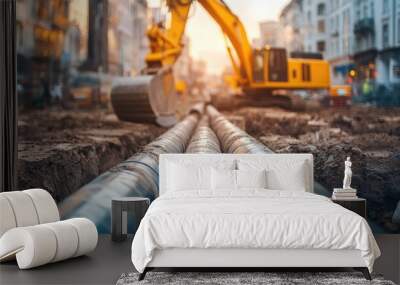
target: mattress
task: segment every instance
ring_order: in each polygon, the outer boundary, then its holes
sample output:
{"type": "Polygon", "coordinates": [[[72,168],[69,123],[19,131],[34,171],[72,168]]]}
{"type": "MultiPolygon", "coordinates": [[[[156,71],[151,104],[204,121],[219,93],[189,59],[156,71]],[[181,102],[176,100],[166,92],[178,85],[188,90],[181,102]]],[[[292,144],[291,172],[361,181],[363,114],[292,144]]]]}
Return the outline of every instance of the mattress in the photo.
{"type": "Polygon", "coordinates": [[[156,250],[176,248],[183,249],[234,248],[257,249],[310,249],[359,250],[367,267],[372,271],[374,260],[381,254],[366,220],[360,216],[332,202],[328,198],[308,192],[258,189],[247,189],[239,191],[208,194],[204,192],[194,190],[188,191],[166,193],[155,200],[141,222],[132,244],[132,261],[137,271],[142,272],[153,258],[156,250]]]}

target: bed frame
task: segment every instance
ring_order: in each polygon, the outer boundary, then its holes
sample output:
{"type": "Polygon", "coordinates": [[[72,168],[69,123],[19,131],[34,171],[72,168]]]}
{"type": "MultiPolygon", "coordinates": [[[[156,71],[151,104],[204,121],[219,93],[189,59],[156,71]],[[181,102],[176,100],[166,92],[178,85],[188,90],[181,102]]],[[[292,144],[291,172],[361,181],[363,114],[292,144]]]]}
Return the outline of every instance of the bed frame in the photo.
{"type": "MultiPolygon", "coordinates": [[[[359,250],[340,250],[318,249],[279,249],[217,248],[200,249],[194,248],[171,248],[169,249],[156,250],[152,260],[145,269],[139,276],[139,280],[143,280],[147,272],[156,268],[231,268],[238,271],[246,271],[246,269],[263,268],[338,268],[349,267],[362,272],[367,281],[372,279],[359,250]]],[[[160,156],[159,174],[160,172],[160,195],[165,194],[166,168],[166,161],[178,161],[185,159],[206,160],[210,163],[218,157],[213,154],[164,154],[160,156]]],[[[313,192],[313,156],[310,154],[262,154],[262,156],[272,160],[281,159],[290,159],[296,161],[305,161],[306,165],[305,174],[308,178],[307,192],[313,192]]],[[[221,154],[218,159],[224,159],[233,160],[239,158],[260,158],[261,155],[241,154],[221,154]]]]}
{"type": "Polygon", "coordinates": [[[143,279],[148,271],[158,268],[231,268],[240,271],[246,271],[246,269],[263,268],[328,268],[349,267],[362,272],[367,281],[372,279],[359,250],[344,250],[310,249],[239,249],[235,248],[219,249],[212,248],[208,249],[178,248],[170,248],[172,249],[156,250],[152,260],[140,275],[139,280],[143,279]]]}

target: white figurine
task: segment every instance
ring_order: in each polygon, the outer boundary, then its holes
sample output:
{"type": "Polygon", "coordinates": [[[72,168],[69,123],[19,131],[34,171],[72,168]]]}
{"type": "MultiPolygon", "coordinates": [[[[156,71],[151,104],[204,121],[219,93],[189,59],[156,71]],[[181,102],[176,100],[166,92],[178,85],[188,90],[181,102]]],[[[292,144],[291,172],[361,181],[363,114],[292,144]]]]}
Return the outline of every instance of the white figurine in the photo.
{"type": "Polygon", "coordinates": [[[343,189],[353,189],[351,188],[352,170],[351,171],[352,162],[350,161],[350,157],[347,157],[347,160],[345,162],[345,167],[343,185],[343,189]]]}

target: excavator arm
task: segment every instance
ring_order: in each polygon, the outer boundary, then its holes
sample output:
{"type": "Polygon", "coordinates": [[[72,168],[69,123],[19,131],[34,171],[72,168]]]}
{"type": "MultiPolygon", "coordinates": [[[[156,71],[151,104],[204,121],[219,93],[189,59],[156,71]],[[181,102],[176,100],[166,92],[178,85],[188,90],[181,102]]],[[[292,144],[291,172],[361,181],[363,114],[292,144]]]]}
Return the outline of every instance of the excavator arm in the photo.
{"type": "MultiPolygon", "coordinates": [[[[150,51],[146,58],[147,65],[149,69],[165,67],[173,65],[179,56],[183,48],[182,39],[189,13],[193,0],[167,0],[167,5],[170,12],[170,21],[166,28],[159,24],[152,25],[149,29],[147,34],[150,42],[150,51]]],[[[232,50],[227,46],[229,55],[238,76],[243,81],[242,84],[250,83],[252,79],[252,49],[247,36],[245,28],[239,19],[230,9],[223,0],[196,0],[219,25],[223,33],[229,40],[236,53],[239,63],[236,64],[232,50]]]]}
{"type": "MultiPolygon", "coordinates": [[[[232,63],[235,75],[230,82],[239,87],[246,96],[240,96],[240,104],[274,106],[294,108],[299,105],[289,91],[296,90],[326,90],[330,89],[329,64],[326,60],[314,58],[288,58],[286,49],[266,46],[258,50],[253,50],[247,36],[246,30],[239,19],[222,0],[196,0],[215,21],[219,25],[226,40],[228,54],[232,63]],[[275,93],[283,96],[273,96],[275,93]]],[[[182,40],[191,7],[194,0],[165,0],[169,10],[169,21],[166,26],[160,23],[153,24],[148,30],[147,34],[150,44],[150,50],[146,58],[147,68],[143,71],[141,76],[127,79],[112,88],[111,101],[115,112],[119,119],[136,122],[154,122],[163,126],[170,126],[176,123],[177,96],[172,68],[182,52],[183,47],[182,40]]]]}

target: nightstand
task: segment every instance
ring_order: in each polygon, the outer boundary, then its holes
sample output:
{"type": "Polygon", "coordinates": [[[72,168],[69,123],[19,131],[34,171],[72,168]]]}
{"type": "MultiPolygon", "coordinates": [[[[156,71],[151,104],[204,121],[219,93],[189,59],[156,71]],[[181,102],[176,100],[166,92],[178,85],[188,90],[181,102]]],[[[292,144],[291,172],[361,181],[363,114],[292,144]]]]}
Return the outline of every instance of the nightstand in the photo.
{"type": "MultiPolygon", "coordinates": [[[[134,217],[136,226],[138,227],[150,204],[150,200],[148,198],[138,197],[121,197],[112,199],[111,226],[112,241],[124,241],[127,237],[128,231],[127,227],[128,221],[128,212],[134,217]]],[[[135,233],[137,229],[136,227],[135,233]]]]}
{"type": "Polygon", "coordinates": [[[334,203],[338,204],[345,208],[354,212],[365,218],[367,217],[366,212],[366,199],[362,198],[355,198],[353,199],[331,199],[334,203]]]}

